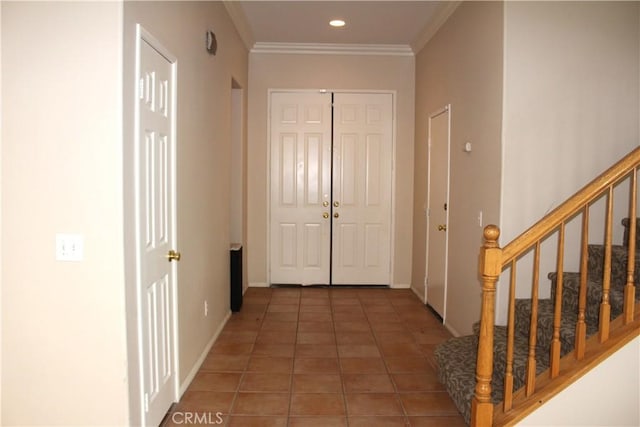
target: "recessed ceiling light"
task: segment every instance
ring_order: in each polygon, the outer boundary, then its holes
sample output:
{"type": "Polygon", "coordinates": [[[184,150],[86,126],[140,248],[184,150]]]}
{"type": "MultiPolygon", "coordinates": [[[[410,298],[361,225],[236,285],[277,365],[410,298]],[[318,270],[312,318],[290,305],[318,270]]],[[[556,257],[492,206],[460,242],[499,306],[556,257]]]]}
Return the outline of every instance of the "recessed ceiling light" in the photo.
{"type": "Polygon", "coordinates": [[[339,19],[335,19],[333,20],[332,20],[328,23],[333,27],[344,27],[346,23],[345,22],[344,20],[339,19]]]}

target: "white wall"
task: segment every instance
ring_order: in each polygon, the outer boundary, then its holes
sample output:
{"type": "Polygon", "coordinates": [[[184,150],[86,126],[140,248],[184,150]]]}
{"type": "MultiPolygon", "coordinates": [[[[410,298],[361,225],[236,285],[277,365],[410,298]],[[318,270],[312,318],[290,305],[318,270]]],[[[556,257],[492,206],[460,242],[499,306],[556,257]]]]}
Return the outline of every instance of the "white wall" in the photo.
{"type": "Polygon", "coordinates": [[[248,150],[248,247],[249,283],[256,285],[268,283],[267,250],[267,226],[268,210],[267,206],[268,146],[267,118],[269,89],[304,89],[396,91],[396,131],[395,150],[396,159],[394,252],[392,256],[394,269],[392,285],[409,287],[411,272],[411,262],[413,175],[414,79],[415,66],[413,56],[396,56],[277,54],[251,53],[250,60],[248,150]]]}
{"type": "Polygon", "coordinates": [[[122,3],[2,2],[2,105],[11,107],[2,110],[2,347],[2,425],[124,425],[128,423],[127,359],[125,333],[122,178],[122,3]],[[55,235],[60,232],[77,233],[84,235],[84,259],[80,262],[59,262],[55,260],[55,235]]]}
{"type": "Polygon", "coordinates": [[[448,291],[445,324],[456,334],[470,333],[472,324],[479,319],[481,289],[477,274],[478,255],[482,237],[482,229],[477,222],[478,211],[483,211],[484,224],[499,223],[499,203],[501,164],[502,50],[502,2],[466,2],[460,5],[438,32],[416,56],[416,105],[413,246],[413,266],[412,285],[417,294],[424,295],[426,228],[425,208],[427,199],[427,155],[428,116],[447,104],[451,104],[451,148],[449,222],[448,234],[449,238],[448,291]],[[467,153],[462,150],[466,142],[472,142],[472,152],[467,153]]]}
{"type": "MultiPolygon", "coordinates": [[[[125,145],[125,181],[127,189],[133,188],[133,156],[134,54],[135,23],[139,23],[165,46],[177,59],[177,207],[177,231],[178,249],[182,255],[178,268],[179,378],[184,391],[216,335],[221,329],[230,312],[229,295],[230,193],[231,189],[230,176],[232,105],[232,79],[242,88],[247,88],[247,52],[229,18],[222,2],[158,2],[126,2],[124,7],[125,145]],[[205,49],[205,35],[207,30],[214,30],[218,43],[218,50],[215,56],[209,55],[205,49]],[[208,317],[204,315],[204,301],[209,307],[208,317]]],[[[128,189],[125,194],[125,230],[127,248],[133,248],[133,195],[128,189]]],[[[131,269],[127,267],[127,307],[130,314],[135,312],[135,280],[131,269]]],[[[134,328],[129,330],[130,357],[135,360],[136,332],[134,328]]],[[[131,393],[139,386],[134,383],[137,372],[136,365],[131,363],[131,393]]],[[[137,407],[132,413],[132,421],[139,411],[137,407]]]]}
{"type": "Polygon", "coordinates": [[[517,424],[521,426],[548,426],[552,425],[573,426],[640,426],[640,409],[637,404],[640,400],[640,337],[637,337],[629,343],[543,405],[533,413],[517,424]]]}
{"type": "MultiPolygon", "coordinates": [[[[620,158],[639,144],[639,53],[640,33],[638,2],[506,2],[504,18],[504,45],[503,170],[501,203],[501,243],[506,244],[620,158]]],[[[498,301],[505,301],[507,286],[501,286],[498,301]]],[[[543,264],[542,272],[554,270],[553,265],[543,264]]],[[[622,230],[617,222],[615,230],[622,230]]],[[[525,297],[530,290],[523,290],[525,297]]]]}

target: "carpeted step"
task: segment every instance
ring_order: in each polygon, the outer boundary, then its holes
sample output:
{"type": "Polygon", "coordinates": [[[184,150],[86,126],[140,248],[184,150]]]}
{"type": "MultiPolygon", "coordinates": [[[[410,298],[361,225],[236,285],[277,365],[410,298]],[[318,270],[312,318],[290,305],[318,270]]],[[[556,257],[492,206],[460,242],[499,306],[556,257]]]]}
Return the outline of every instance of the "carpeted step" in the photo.
{"type": "MultiPolygon", "coordinates": [[[[611,288],[615,288],[622,289],[626,284],[628,260],[628,247],[619,245],[612,245],[611,268],[611,288]]],[[[604,266],[604,245],[588,245],[588,271],[589,279],[595,282],[601,282],[603,278],[604,266]]],[[[635,252],[635,259],[634,280],[636,284],[640,284],[640,250],[635,252]]]]}
{"type": "Polygon", "coordinates": [[[438,367],[438,373],[440,381],[444,385],[455,404],[457,408],[464,418],[467,424],[470,424],[471,407],[471,403],[475,387],[475,375],[478,341],[476,335],[469,335],[449,339],[437,346],[434,352],[434,356],[438,367]]]}
{"type": "MultiPolygon", "coordinates": [[[[550,356],[550,348],[553,337],[554,307],[554,301],[551,299],[539,299],[538,304],[536,350],[536,356],[547,363],[550,356]]],[[[575,329],[577,318],[577,314],[569,312],[563,312],[561,317],[560,330],[561,355],[567,354],[573,349],[575,340],[575,329]]],[[[531,309],[531,299],[516,299],[515,304],[515,327],[519,334],[522,334],[528,341],[530,327],[531,309]]]]}
{"type": "MultiPolygon", "coordinates": [[[[588,331],[592,327],[597,327],[599,320],[600,303],[602,300],[602,281],[587,280],[587,303],[585,315],[585,319],[588,326],[588,331]]],[[[564,273],[563,280],[563,312],[574,313],[578,313],[578,302],[580,283],[580,277],[579,273],[564,273]]],[[[611,307],[611,319],[614,319],[623,312],[624,302],[624,288],[615,287],[610,289],[609,296],[609,300],[611,307]]],[[[557,277],[557,273],[551,273],[547,276],[552,280],[551,291],[552,299],[555,298],[555,293],[557,277]]],[[[636,299],[640,299],[640,291],[638,286],[636,286],[636,299]]]]}
{"type": "MultiPolygon", "coordinates": [[[[621,222],[624,228],[623,245],[628,247],[630,224],[630,219],[628,218],[624,218],[621,222]]],[[[636,248],[640,248],[640,218],[636,218],[636,248]]]]}
{"type": "MultiPolygon", "coordinates": [[[[504,394],[504,380],[506,371],[507,341],[507,328],[503,326],[496,328],[494,338],[493,384],[500,392],[499,396],[501,401],[504,394]]],[[[516,391],[525,385],[525,381],[528,362],[529,344],[528,337],[520,333],[514,333],[513,374],[513,391],[516,391]]],[[[548,351],[543,352],[536,348],[536,374],[542,373],[549,365],[549,356],[548,351]]]]}
{"type": "MultiPolygon", "coordinates": [[[[502,400],[504,387],[504,380],[506,371],[507,327],[496,325],[494,328],[494,355],[493,360],[492,395],[502,400]]],[[[529,342],[528,337],[520,333],[514,332],[513,374],[514,380],[514,391],[524,386],[528,361],[529,342]]],[[[549,365],[549,352],[536,349],[536,370],[538,374],[544,371],[549,365]]],[[[474,334],[477,336],[479,332],[479,321],[473,325],[474,334]]]]}

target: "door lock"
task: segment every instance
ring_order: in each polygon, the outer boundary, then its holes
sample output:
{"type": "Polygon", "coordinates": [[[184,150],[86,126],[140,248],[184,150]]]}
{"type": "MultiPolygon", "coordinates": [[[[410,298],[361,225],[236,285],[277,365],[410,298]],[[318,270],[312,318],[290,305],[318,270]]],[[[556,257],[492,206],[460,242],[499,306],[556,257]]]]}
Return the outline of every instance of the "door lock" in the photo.
{"type": "Polygon", "coordinates": [[[439,224],[437,228],[438,230],[439,231],[445,231],[447,230],[447,226],[444,224],[440,224],[440,226],[439,224]]]}
{"type": "Polygon", "coordinates": [[[172,260],[179,261],[180,261],[181,257],[181,256],[180,252],[178,252],[172,249],[173,250],[170,250],[166,256],[169,262],[174,261],[172,260]]]}
{"type": "Polygon", "coordinates": [[[323,207],[327,207],[329,206],[329,202],[327,201],[325,201],[322,203],[323,207]]]}
{"type": "Polygon", "coordinates": [[[337,201],[334,201],[333,205],[335,206],[333,207],[339,207],[340,205],[341,204],[337,201]]]}

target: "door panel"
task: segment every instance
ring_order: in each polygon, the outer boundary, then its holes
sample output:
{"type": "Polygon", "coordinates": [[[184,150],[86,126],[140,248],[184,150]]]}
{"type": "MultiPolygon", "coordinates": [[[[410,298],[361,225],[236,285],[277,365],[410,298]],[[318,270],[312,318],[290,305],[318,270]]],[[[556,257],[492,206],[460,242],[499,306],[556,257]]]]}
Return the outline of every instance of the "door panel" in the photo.
{"type": "Polygon", "coordinates": [[[331,111],[330,94],[322,93],[281,93],[271,94],[271,162],[270,209],[270,268],[271,284],[330,284],[330,228],[329,209],[331,185],[330,179],[331,161],[331,111]]]}
{"type": "Polygon", "coordinates": [[[388,94],[352,94],[340,93],[334,95],[334,114],[338,119],[334,121],[333,225],[332,284],[390,284],[391,233],[391,201],[393,157],[392,136],[392,96],[388,94]]]}
{"type": "Polygon", "coordinates": [[[428,196],[427,243],[426,301],[444,320],[446,313],[446,286],[447,280],[448,222],[449,168],[450,108],[446,107],[442,110],[433,114],[429,119],[429,175],[428,196]]]}
{"type": "Polygon", "coordinates": [[[138,55],[140,63],[138,116],[137,165],[138,243],[140,282],[140,300],[143,402],[144,410],[143,418],[146,425],[158,425],[171,405],[177,398],[177,375],[175,371],[173,318],[175,275],[174,263],[167,262],[166,256],[175,243],[174,222],[174,154],[175,150],[173,137],[174,103],[174,65],[146,41],[141,39],[138,55]]]}

